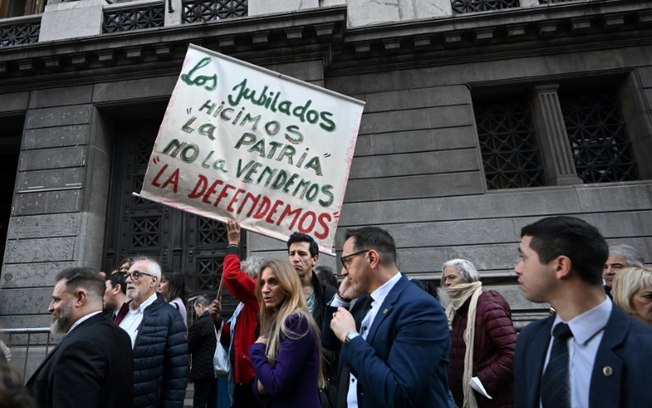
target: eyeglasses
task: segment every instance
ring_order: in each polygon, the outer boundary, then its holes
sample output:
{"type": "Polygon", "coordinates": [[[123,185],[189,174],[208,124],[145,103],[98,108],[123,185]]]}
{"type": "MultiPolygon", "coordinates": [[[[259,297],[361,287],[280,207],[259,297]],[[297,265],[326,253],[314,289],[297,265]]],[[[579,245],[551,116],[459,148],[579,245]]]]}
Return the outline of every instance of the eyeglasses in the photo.
{"type": "Polygon", "coordinates": [[[127,277],[131,277],[132,280],[139,280],[142,275],[146,275],[148,276],[155,277],[154,275],[136,270],[130,273],[126,273],[127,277]]]}
{"type": "Polygon", "coordinates": [[[341,262],[344,268],[347,269],[349,264],[353,257],[367,252],[370,250],[368,249],[364,249],[366,250],[361,250],[345,256],[340,257],[341,262]]]}

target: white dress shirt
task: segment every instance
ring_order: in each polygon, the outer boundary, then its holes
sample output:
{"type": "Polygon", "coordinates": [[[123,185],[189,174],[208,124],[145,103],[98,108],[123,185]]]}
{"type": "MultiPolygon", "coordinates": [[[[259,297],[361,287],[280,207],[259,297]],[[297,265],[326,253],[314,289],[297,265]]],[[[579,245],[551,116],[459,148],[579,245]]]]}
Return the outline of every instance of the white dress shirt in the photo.
{"type": "MultiPolygon", "coordinates": [[[[373,291],[370,295],[373,300],[370,309],[365,316],[361,323],[360,330],[361,336],[366,340],[368,333],[379,310],[388,294],[395,285],[400,279],[402,275],[399,271],[394,276],[377,289],[373,291]]],[[[350,374],[348,391],[347,396],[347,408],[358,408],[357,395],[357,378],[352,374],[350,374]]]]}
{"type": "MultiPolygon", "coordinates": [[[[605,327],[609,319],[613,306],[612,302],[607,295],[604,301],[592,309],[579,315],[567,322],[573,334],[568,340],[570,389],[571,408],[589,408],[589,392],[593,368],[598,348],[602,339],[605,327]]],[[[552,332],[555,325],[563,320],[557,315],[551,327],[551,337],[544,366],[544,372],[548,363],[554,338],[552,332]]]]}
{"type": "Polygon", "coordinates": [[[120,323],[119,327],[126,331],[129,335],[131,339],[132,349],[134,348],[135,343],[138,333],[138,329],[141,323],[143,318],[143,314],[144,310],[154,302],[157,298],[157,294],[153,293],[146,301],[141,304],[135,309],[129,308],[128,312],[120,323]]]}

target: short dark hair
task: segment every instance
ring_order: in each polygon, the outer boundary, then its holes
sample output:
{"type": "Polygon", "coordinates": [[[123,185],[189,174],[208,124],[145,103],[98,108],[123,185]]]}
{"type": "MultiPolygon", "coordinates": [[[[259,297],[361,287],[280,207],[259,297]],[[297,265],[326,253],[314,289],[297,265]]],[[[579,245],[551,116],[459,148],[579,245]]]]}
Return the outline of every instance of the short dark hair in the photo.
{"type": "Polygon", "coordinates": [[[537,253],[542,263],[547,263],[559,256],[566,256],[571,260],[572,270],[576,272],[582,280],[590,284],[597,285],[602,283],[602,271],[609,254],[608,244],[597,228],[578,218],[569,216],[557,216],[544,218],[536,222],[523,227],[521,231],[521,237],[531,235],[530,248],[537,253]]]}
{"type": "Polygon", "coordinates": [[[293,232],[290,236],[287,242],[287,247],[289,252],[291,244],[299,242],[305,242],[309,243],[309,250],[311,257],[318,256],[319,252],[319,247],[315,240],[309,235],[298,232],[293,232]]]}
{"type": "Polygon", "coordinates": [[[168,287],[167,300],[168,302],[177,298],[180,298],[185,304],[186,297],[185,278],[182,272],[176,271],[171,271],[163,273],[163,278],[168,281],[168,287]]]}
{"type": "Polygon", "coordinates": [[[111,282],[111,287],[114,288],[119,284],[121,289],[122,294],[126,294],[126,280],[127,274],[122,272],[117,271],[112,273],[106,277],[106,280],[111,282]]]}
{"type": "Polygon", "coordinates": [[[385,230],[378,227],[365,227],[357,229],[347,229],[345,235],[345,241],[350,238],[354,238],[354,250],[374,249],[379,253],[381,262],[391,264],[396,264],[397,262],[396,246],[393,237],[385,230]]]}
{"type": "Polygon", "coordinates": [[[337,279],[333,271],[330,267],[323,265],[314,267],[318,278],[322,284],[322,285],[327,284],[336,288],[338,287],[337,279]]]}
{"type": "Polygon", "coordinates": [[[75,267],[62,270],[55,278],[55,283],[64,280],[66,285],[66,291],[69,293],[74,293],[74,289],[80,287],[85,289],[101,298],[103,297],[105,290],[104,280],[97,270],[87,267],[75,267]]]}

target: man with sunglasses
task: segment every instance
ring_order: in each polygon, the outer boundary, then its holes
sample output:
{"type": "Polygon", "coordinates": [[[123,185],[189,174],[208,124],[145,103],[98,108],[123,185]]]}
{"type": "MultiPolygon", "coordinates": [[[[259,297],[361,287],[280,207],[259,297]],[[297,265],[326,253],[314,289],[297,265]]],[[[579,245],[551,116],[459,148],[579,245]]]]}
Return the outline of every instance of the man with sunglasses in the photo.
{"type": "Polygon", "coordinates": [[[127,274],[127,295],[130,300],[129,309],[119,326],[127,332],[131,339],[133,351],[133,408],[152,407],[183,407],[188,375],[188,347],[186,341],[186,328],[182,318],[174,307],[166,303],[162,297],[157,296],[156,289],[161,278],[161,268],[159,263],[153,259],[145,257],[136,257],[127,274]]]}
{"type": "Polygon", "coordinates": [[[132,352],[128,335],[102,315],[102,298],[104,291],[104,282],[98,272],[90,268],[76,267],[63,270],[57,275],[50,305],[48,310],[52,317],[51,331],[56,334],[65,334],[62,340],[50,353],[27,382],[27,387],[34,396],[39,407],[83,407],[96,408],[127,407],[131,405],[132,383],[132,352]]]}
{"type": "Polygon", "coordinates": [[[448,355],[450,343],[448,325],[443,309],[435,299],[412,283],[398,270],[395,241],[386,230],[375,227],[366,227],[355,230],[347,230],[341,258],[343,280],[335,297],[331,302],[327,311],[328,323],[323,326],[323,345],[328,348],[340,350],[340,375],[338,383],[337,407],[448,407],[448,355]],[[358,298],[349,311],[351,299],[358,298]]]}

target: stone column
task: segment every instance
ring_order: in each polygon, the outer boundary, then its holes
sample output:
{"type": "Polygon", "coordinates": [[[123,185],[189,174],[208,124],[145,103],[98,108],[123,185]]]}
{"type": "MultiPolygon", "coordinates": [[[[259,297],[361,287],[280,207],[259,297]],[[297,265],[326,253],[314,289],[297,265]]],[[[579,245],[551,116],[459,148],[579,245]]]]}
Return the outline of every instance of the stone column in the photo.
{"type": "Polygon", "coordinates": [[[546,181],[548,185],[559,185],[582,184],[582,180],[577,175],[575,166],[569,142],[557,93],[558,84],[540,85],[535,87],[530,103],[534,127],[537,135],[537,140],[544,164],[546,181]]]}

